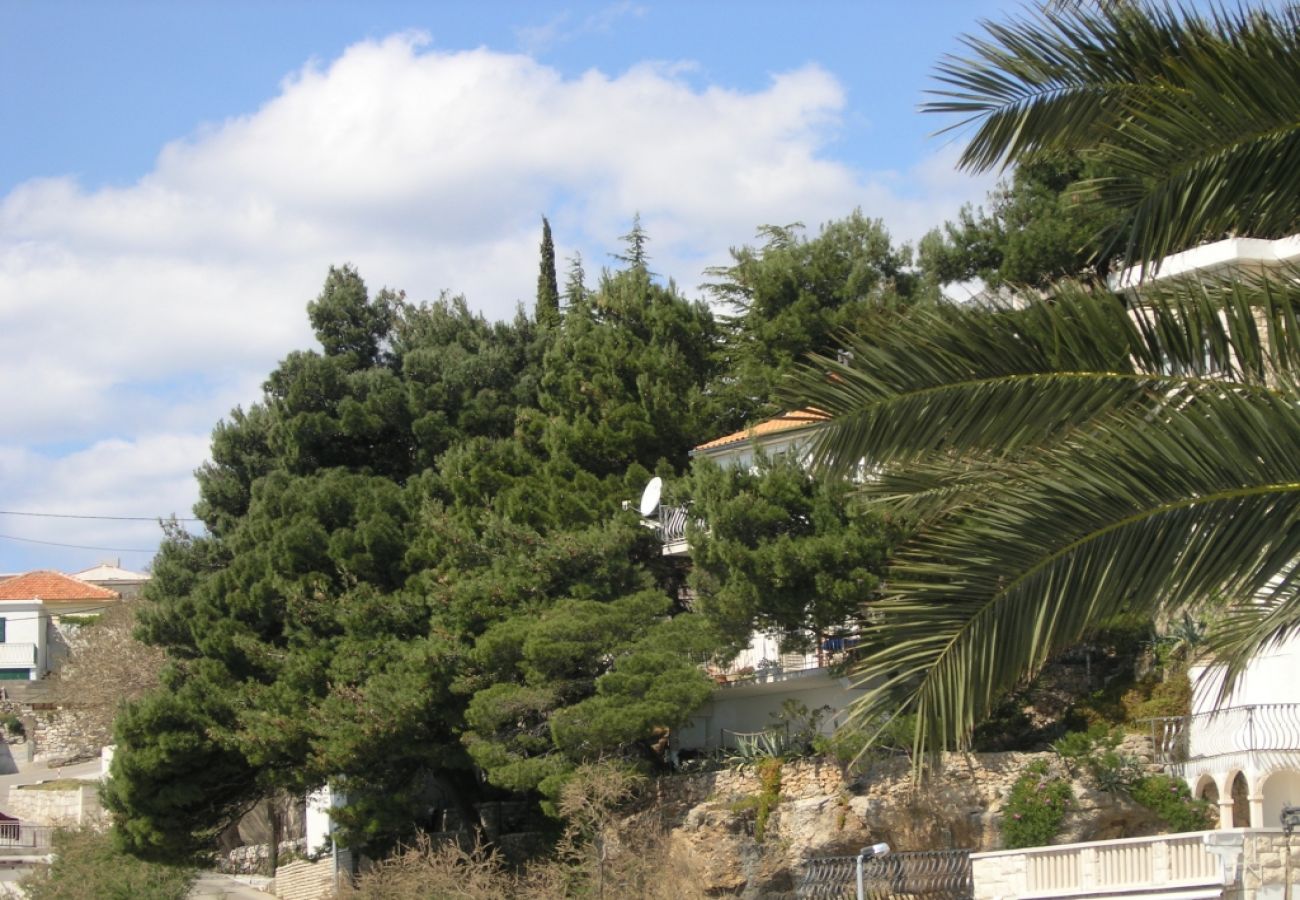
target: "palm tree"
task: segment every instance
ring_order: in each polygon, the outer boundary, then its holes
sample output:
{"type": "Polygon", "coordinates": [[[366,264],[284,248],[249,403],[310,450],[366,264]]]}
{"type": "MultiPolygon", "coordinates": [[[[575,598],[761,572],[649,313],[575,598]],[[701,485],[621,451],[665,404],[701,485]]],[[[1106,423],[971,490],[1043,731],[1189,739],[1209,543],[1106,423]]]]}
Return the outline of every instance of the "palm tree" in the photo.
{"type": "Polygon", "coordinates": [[[1300,191],[1300,9],[1291,4],[1278,11],[1218,10],[1206,16],[1171,7],[1123,0],[1106,4],[1057,4],[1005,24],[986,23],[987,35],[963,40],[970,55],[946,57],[937,68],[938,87],[924,109],[959,117],[947,130],[976,126],[959,164],[976,172],[1013,163],[1046,150],[1080,152],[1109,175],[1081,185],[1081,195],[1121,211],[1123,225],[1111,238],[1131,263],[1149,264],[1198,241],[1236,234],[1276,238],[1298,230],[1297,197],[1300,191]]]}
{"type": "MultiPolygon", "coordinates": [[[[868,459],[878,470],[867,492],[916,518],[916,533],[898,553],[889,596],[878,604],[859,673],[869,690],[855,711],[860,720],[883,721],[900,709],[917,714],[916,749],[961,746],[999,697],[1111,614],[1188,609],[1210,595],[1242,598],[1215,639],[1221,658],[1234,670],[1261,646],[1300,626],[1300,406],[1300,270],[1280,274],[1150,282],[1122,296],[1096,285],[1061,284],[1049,299],[970,306],[945,305],[914,311],[866,339],[851,340],[843,359],[815,358],[791,389],[791,402],[828,412],[816,449],[819,465],[845,473],[868,459]]],[[[1127,257],[1148,263],[1207,236],[1230,232],[1268,235],[1294,229],[1300,216],[1300,60],[1297,13],[1217,13],[1211,18],[1123,2],[1097,10],[1068,7],[988,30],[989,38],[967,40],[975,57],[941,64],[942,98],[930,106],[979,124],[963,162],[981,169],[1053,148],[1094,154],[1117,176],[1094,187],[1098,201],[1128,206],[1127,257]],[[1265,83],[1240,84],[1247,70],[1265,83]]]]}

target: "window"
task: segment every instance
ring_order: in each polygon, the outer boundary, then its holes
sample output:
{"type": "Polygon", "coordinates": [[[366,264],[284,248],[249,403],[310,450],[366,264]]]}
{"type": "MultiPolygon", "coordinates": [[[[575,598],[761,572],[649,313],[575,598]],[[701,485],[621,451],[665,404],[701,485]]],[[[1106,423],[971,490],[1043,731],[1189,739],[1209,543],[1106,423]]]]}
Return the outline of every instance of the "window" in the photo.
{"type": "Polygon", "coordinates": [[[6,642],[6,619],[0,616],[0,643],[6,642]]]}

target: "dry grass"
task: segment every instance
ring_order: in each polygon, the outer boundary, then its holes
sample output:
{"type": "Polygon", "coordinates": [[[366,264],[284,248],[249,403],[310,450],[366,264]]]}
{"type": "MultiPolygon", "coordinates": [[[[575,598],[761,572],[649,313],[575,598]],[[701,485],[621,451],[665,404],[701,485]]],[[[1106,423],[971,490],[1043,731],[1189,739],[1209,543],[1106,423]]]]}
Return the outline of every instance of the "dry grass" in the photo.
{"type": "Polygon", "coordinates": [[[562,794],[559,805],[568,828],[550,856],[513,870],[498,854],[480,844],[467,848],[452,842],[434,843],[422,835],[415,843],[374,866],[341,896],[352,900],[426,900],[448,898],[459,900],[552,900],[556,898],[607,898],[611,900],[695,900],[703,897],[696,873],[671,853],[667,834],[653,814],[627,815],[627,806],[635,801],[644,781],[612,765],[599,763],[581,768],[562,794]]]}

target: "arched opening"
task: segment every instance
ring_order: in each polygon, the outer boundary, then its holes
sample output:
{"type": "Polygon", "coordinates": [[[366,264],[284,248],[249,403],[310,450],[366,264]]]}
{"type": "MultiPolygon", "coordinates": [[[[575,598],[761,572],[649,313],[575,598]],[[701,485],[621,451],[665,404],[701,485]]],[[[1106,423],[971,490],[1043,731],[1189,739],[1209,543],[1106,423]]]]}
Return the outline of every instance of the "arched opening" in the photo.
{"type": "Polygon", "coordinates": [[[1267,778],[1261,788],[1263,799],[1263,826],[1278,828],[1281,823],[1281,812],[1284,807],[1300,804],[1300,772],[1289,770],[1274,772],[1267,778]]]}
{"type": "Polygon", "coordinates": [[[1219,801],[1219,790],[1212,776],[1203,774],[1192,794],[1195,798],[1204,800],[1217,805],[1219,801]]]}
{"type": "Polygon", "coordinates": [[[1238,772],[1232,780],[1231,795],[1233,803],[1233,827],[1250,827],[1249,797],[1249,790],[1244,773],[1238,772]]]}

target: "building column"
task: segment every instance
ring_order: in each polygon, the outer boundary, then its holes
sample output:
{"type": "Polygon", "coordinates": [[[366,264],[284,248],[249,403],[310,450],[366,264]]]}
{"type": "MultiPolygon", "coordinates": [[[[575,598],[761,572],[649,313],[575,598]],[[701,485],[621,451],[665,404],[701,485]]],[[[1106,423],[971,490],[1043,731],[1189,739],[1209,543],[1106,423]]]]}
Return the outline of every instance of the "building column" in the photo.
{"type": "Polygon", "coordinates": [[[1248,797],[1250,821],[1251,828],[1260,828],[1267,827],[1264,821],[1264,799],[1262,794],[1252,792],[1248,797]]]}
{"type": "Polygon", "coordinates": [[[1219,829],[1230,829],[1233,827],[1234,815],[1234,803],[1230,795],[1225,801],[1220,793],[1220,798],[1218,803],[1219,829]]]}

